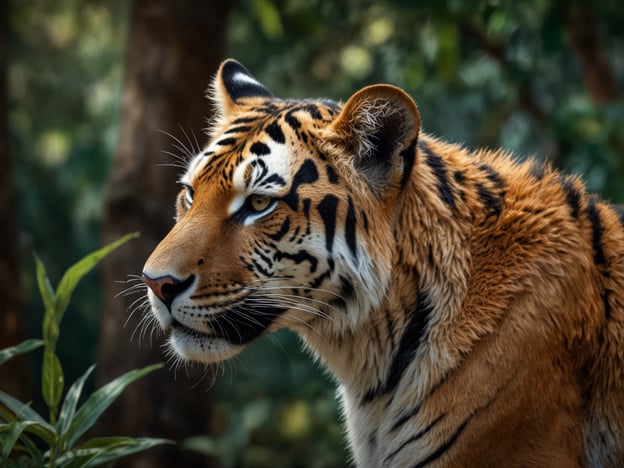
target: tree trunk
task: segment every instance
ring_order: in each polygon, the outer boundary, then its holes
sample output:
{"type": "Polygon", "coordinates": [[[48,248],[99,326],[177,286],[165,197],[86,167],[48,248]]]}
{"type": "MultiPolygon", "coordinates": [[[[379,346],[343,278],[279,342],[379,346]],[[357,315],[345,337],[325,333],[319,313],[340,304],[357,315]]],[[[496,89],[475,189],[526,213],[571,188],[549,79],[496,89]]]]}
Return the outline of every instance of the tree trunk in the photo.
{"type": "Polygon", "coordinates": [[[590,6],[572,6],[567,10],[566,21],[566,29],[572,51],[578,59],[585,87],[594,104],[598,106],[615,102],[621,95],[615,76],[609,64],[598,34],[598,26],[590,6]]]}
{"type": "MultiPolygon", "coordinates": [[[[17,231],[12,178],[13,172],[9,149],[7,114],[8,110],[7,97],[7,77],[8,21],[8,0],[0,0],[0,349],[18,344],[24,339],[24,323],[22,315],[19,281],[19,273],[17,253],[17,231]]],[[[17,357],[0,367],[0,389],[22,400],[32,399],[31,386],[32,382],[26,357],[17,357]]]]}
{"type": "MultiPolygon", "coordinates": [[[[128,370],[163,360],[162,337],[148,329],[143,338],[141,331],[141,310],[131,315],[135,299],[139,305],[145,292],[114,298],[120,291],[137,283],[119,284],[131,275],[140,275],[143,264],[152,250],[173,225],[174,201],[180,169],[161,165],[180,163],[162,151],[171,151],[182,155],[184,150],[173,148],[180,145],[168,131],[188,147],[196,146],[193,135],[201,142],[210,108],[204,94],[222,58],[227,19],[232,3],[227,0],[136,0],[131,17],[122,102],[121,129],[117,152],[108,183],[103,219],[103,242],[110,242],[129,232],[139,231],[142,236],[116,252],[102,264],[102,273],[104,302],[101,322],[98,384],[102,385],[128,370]]],[[[209,433],[211,405],[207,389],[211,379],[202,368],[179,372],[178,381],[173,370],[164,368],[132,385],[106,414],[100,425],[101,434],[164,437],[180,442],[189,436],[209,433]],[[193,387],[203,377],[203,382],[193,387]]],[[[176,447],[148,451],[125,462],[125,466],[142,467],[198,466],[202,460],[176,447]]]]}

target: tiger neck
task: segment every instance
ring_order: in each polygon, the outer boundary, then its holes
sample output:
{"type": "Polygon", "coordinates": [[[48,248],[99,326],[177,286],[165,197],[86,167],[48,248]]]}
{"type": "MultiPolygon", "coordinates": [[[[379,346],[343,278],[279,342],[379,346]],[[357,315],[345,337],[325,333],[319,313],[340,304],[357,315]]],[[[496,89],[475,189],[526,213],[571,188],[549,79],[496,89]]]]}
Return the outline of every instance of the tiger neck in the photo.
{"type": "Polygon", "coordinates": [[[457,364],[471,343],[463,347],[452,341],[461,323],[460,312],[467,288],[471,256],[467,247],[472,227],[468,215],[464,221],[456,213],[439,210],[438,186],[427,186],[432,177],[422,177],[430,168],[423,162],[427,157],[420,148],[414,174],[404,193],[399,210],[396,214],[393,227],[395,248],[391,278],[383,303],[372,311],[354,328],[334,337],[330,333],[313,340],[311,347],[341,382],[348,398],[355,399],[364,404],[392,394],[400,384],[403,376],[408,372],[414,376],[408,379],[416,397],[425,395],[457,364]]]}

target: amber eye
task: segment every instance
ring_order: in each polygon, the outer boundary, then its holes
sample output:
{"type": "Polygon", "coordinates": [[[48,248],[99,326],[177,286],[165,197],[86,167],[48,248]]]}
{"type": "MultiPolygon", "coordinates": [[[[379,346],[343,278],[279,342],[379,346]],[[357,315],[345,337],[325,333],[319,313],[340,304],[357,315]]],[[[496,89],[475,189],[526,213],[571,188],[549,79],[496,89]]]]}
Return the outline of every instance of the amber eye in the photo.
{"type": "Polygon", "coordinates": [[[257,212],[261,212],[267,209],[271,203],[272,199],[266,196],[262,195],[251,195],[250,200],[250,205],[253,210],[257,212]]]}

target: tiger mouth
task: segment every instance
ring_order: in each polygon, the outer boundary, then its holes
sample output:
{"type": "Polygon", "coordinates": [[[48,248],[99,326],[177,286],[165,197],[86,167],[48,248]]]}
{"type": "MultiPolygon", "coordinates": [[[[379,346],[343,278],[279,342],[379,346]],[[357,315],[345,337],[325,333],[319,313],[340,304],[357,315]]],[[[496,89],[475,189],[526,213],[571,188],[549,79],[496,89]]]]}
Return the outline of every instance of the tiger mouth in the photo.
{"type": "Polygon", "coordinates": [[[223,312],[211,318],[208,322],[212,332],[200,331],[182,323],[174,318],[170,325],[171,330],[179,332],[192,339],[200,341],[210,339],[222,339],[233,345],[245,345],[264,333],[286,310],[278,307],[259,306],[251,307],[244,300],[241,305],[223,312]]]}
{"type": "Polygon", "coordinates": [[[173,319],[170,325],[170,330],[173,330],[181,332],[193,338],[198,339],[215,338],[219,338],[219,336],[215,334],[208,333],[200,331],[183,324],[177,320],[173,319]]]}

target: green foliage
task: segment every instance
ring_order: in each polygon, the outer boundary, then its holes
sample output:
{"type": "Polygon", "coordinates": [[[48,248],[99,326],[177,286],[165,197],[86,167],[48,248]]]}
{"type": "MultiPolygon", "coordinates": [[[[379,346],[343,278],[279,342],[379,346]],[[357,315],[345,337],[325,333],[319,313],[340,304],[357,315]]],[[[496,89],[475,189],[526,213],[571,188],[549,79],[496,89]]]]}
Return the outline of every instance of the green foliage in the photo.
{"type": "Polygon", "coordinates": [[[91,367],[71,385],[59,410],[64,387],[63,369],[55,350],[59,337],[61,321],[70,301],[73,292],[81,278],[89,272],[106,255],[129,240],[137,237],[137,234],[130,234],[88,255],[68,269],[63,276],[56,290],[51,285],[42,262],[35,256],[38,283],[44,307],[43,328],[43,340],[28,340],[14,347],[0,351],[0,365],[15,356],[44,346],[42,373],[42,394],[49,411],[49,420],[47,421],[28,405],[0,391],[0,406],[0,460],[3,467],[21,466],[82,467],[99,465],[170,441],[161,439],[118,437],[95,438],[79,444],[79,440],[95,423],[100,416],[114,401],[126,387],[141,377],[159,368],[162,364],[153,365],[126,373],[91,394],[79,408],[78,404],[85,382],[96,366],[91,367]]]}

